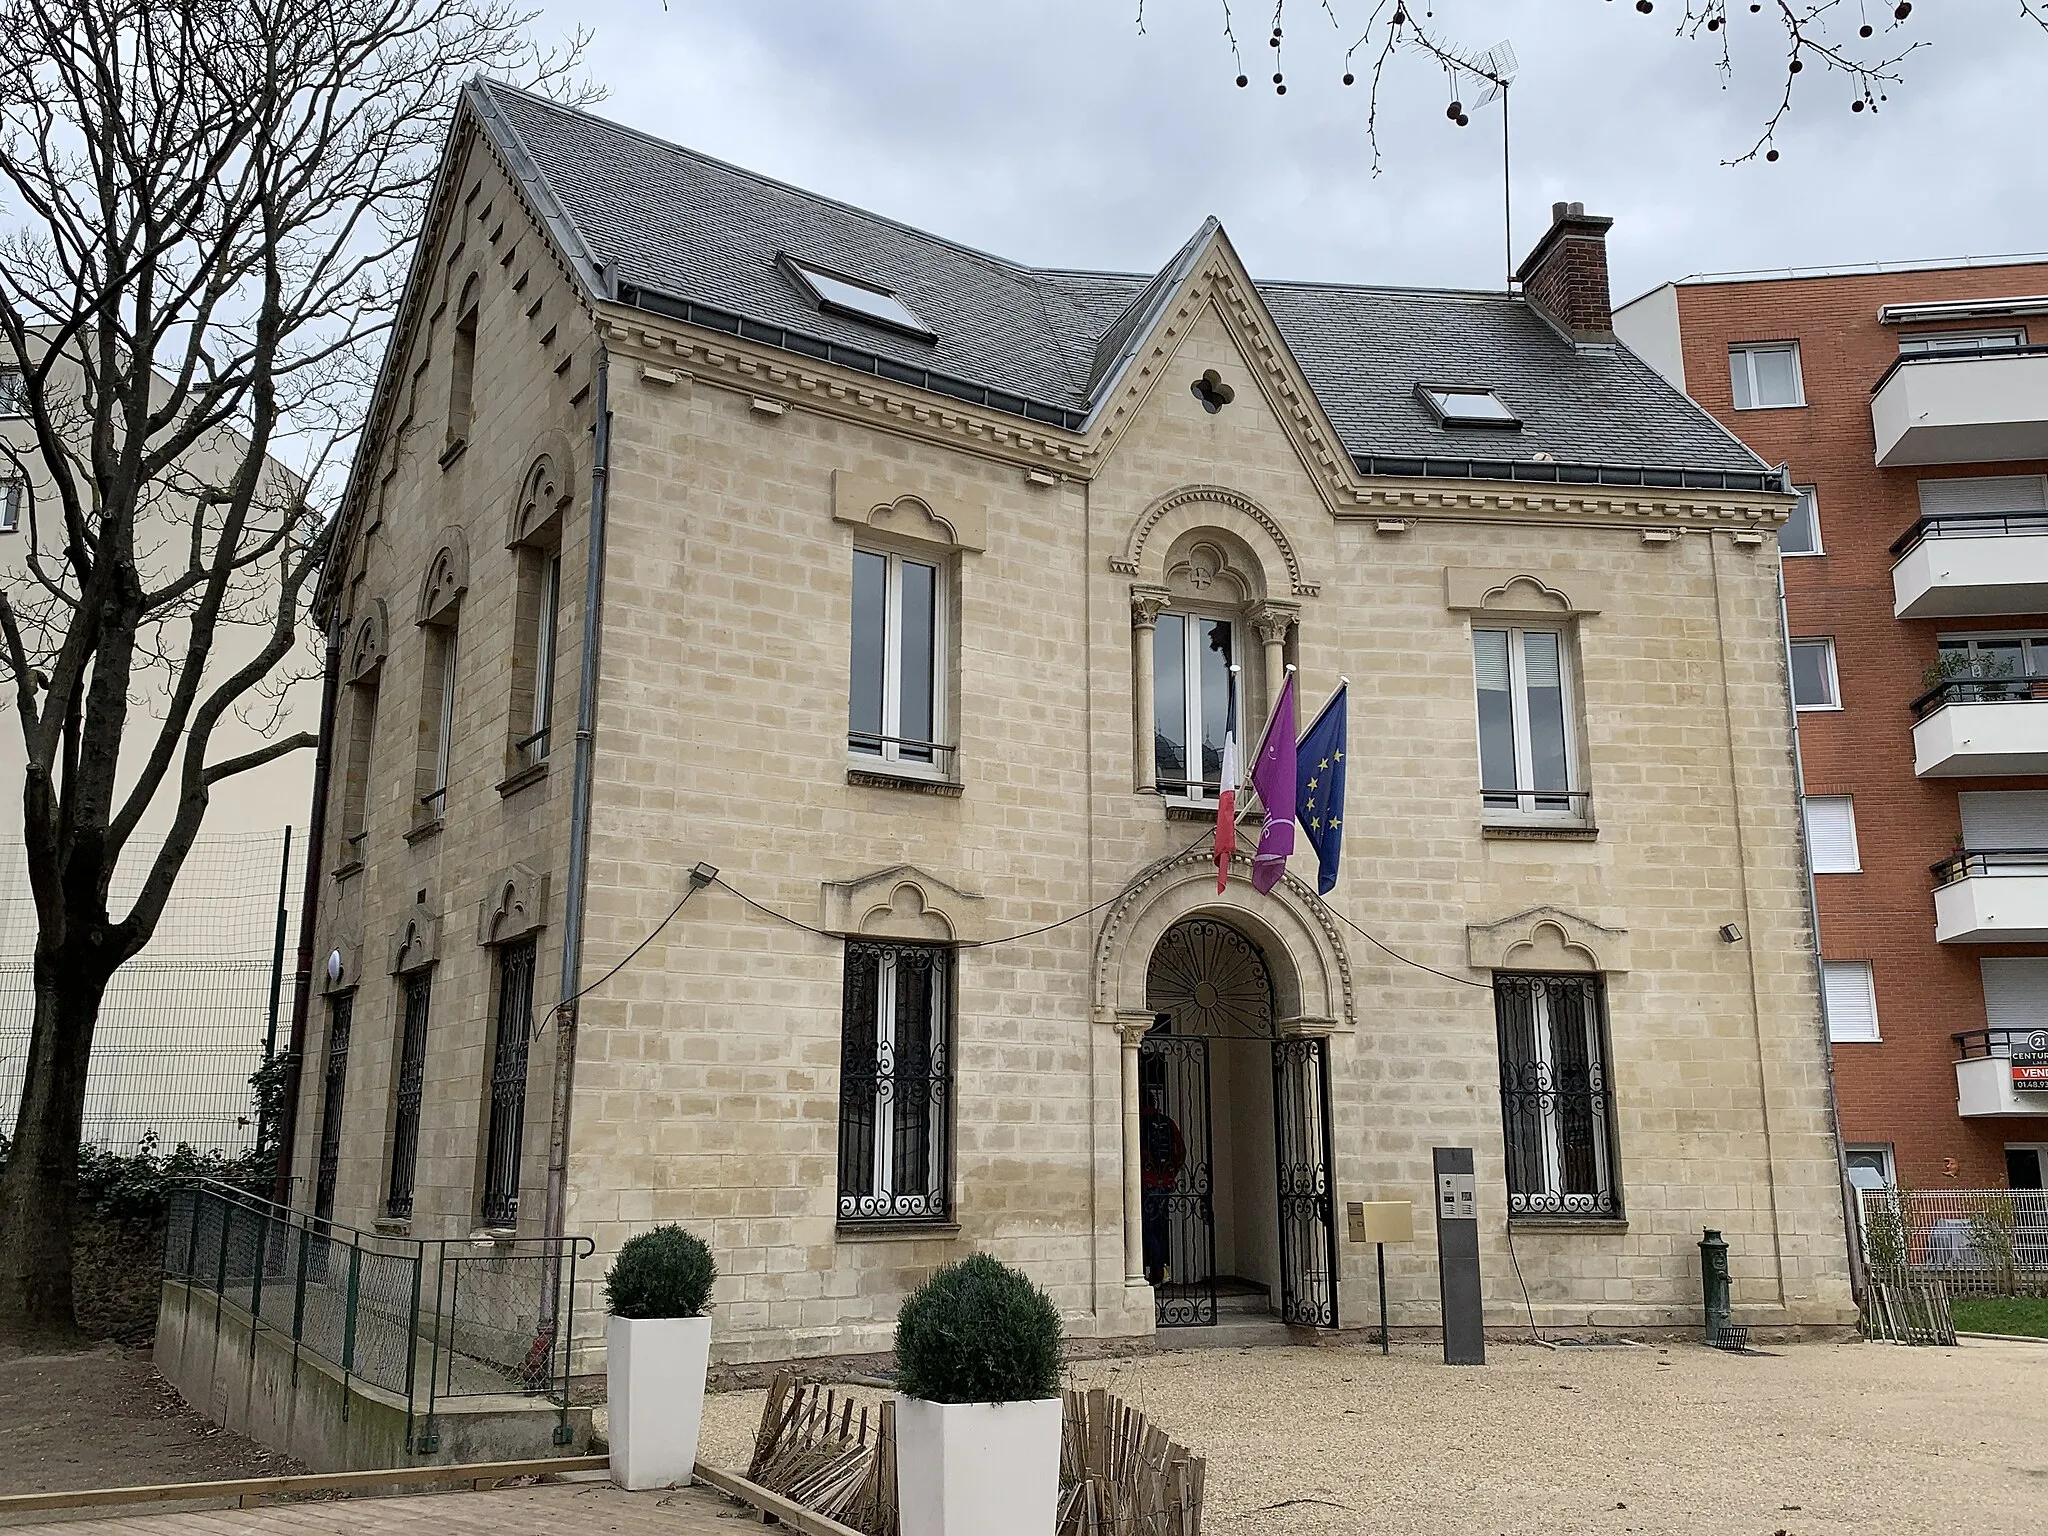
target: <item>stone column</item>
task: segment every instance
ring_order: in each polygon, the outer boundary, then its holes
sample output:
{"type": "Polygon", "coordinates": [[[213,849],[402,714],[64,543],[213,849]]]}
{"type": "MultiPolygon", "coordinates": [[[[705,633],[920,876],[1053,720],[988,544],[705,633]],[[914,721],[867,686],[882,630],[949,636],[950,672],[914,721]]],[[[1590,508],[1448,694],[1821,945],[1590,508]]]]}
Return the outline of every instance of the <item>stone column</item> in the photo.
{"type": "Polygon", "coordinates": [[[1122,1042],[1122,1128],[1124,1191],[1124,1224],[1126,1285],[1146,1285],[1143,1242],[1143,1199],[1140,1081],[1140,1043],[1155,1022],[1151,1015],[1119,1014],[1119,1026],[1122,1042]]]}
{"type": "Polygon", "coordinates": [[[1298,617],[1299,609],[1296,605],[1265,602],[1253,606],[1246,615],[1258,635],[1263,649],[1266,694],[1264,718],[1269,720],[1285,682],[1284,642],[1288,630],[1298,617]]]}
{"type": "Polygon", "coordinates": [[[1134,659],[1135,665],[1134,740],[1135,788],[1141,792],[1155,790],[1157,781],[1156,750],[1156,708],[1155,637],[1158,617],[1171,600],[1168,589],[1134,584],[1131,591],[1134,659]]]}

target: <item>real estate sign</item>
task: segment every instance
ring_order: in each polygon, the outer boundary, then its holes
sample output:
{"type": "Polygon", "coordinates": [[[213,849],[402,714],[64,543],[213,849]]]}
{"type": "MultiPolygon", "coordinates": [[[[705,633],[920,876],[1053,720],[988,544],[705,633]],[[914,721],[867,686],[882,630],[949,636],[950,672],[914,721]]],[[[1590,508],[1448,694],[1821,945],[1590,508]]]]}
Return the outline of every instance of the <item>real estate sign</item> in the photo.
{"type": "Polygon", "coordinates": [[[2009,1048],[2012,1082],[2015,1091],[2030,1091],[2048,1094],[2048,1030],[2032,1030],[2023,1038],[2014,1037],[2009,1048]]]}

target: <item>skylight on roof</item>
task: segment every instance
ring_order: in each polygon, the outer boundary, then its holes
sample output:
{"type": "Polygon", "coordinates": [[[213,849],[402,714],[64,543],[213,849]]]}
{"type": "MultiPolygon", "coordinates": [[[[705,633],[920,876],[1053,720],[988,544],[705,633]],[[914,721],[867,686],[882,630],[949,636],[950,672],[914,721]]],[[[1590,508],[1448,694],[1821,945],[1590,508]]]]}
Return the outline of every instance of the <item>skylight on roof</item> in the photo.
{"type": "Polygon", "coordinates": [[[1498,397],[1491,389],[1473,386],[1438,386],[1417,384],[1417,393],[1435,414],[1440,424],[1450,426],[1515,429],[1523,423],[1498,397]]]}
{"type": "Polygon", "coordinates": [[[936,341],[935,335],[919,316],[889,290],[874,287],[785,258],[784,263],[788,271],[821,310],[894,329],[926,341],[936,341]]]}

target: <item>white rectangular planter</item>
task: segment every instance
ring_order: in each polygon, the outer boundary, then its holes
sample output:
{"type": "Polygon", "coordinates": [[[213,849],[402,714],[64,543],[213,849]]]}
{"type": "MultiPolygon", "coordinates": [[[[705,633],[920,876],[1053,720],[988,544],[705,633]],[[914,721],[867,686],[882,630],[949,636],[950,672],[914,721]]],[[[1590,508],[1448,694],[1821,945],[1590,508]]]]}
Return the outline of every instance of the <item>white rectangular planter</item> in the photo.
{"type": "Polygon", "coordinates": [[[1052,1536],[1057,1515],[1063,1402],[1060,1398],[1001,1404],[939,1404],[899,1395],[896,1399],[897,1478],[901,1536],[1052,1536]]]}
{"type": "Polygon", "coordinates": [[[629,1319],[612,1316],[607,1326],[608,1425],[610,1463],[613,1480],[630,1491],[690,1484],[696,1459],[712,1324],[709,1316],[677,1319],[629,1319]]]}

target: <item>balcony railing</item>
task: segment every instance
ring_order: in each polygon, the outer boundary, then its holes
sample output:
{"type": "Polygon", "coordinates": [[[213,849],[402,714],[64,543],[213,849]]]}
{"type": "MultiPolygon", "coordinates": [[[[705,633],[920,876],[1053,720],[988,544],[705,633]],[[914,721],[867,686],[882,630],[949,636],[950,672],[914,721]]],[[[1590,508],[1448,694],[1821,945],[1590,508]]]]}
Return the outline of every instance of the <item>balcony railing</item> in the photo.
{"type": "Polygon", "coordinates": [[[2048,673],[2022,673],[1999,677],[1959,675],[1936,684],[1914,700],[1912,706],[1915,720],[1923,720],[1946,705],[1964,703],[2019,703],[2048,701],[2048,673]]]}
{"type": "Polygon", "coordinates": [[[2048,456],[2048,346],[2021,346],[1981,352],[1908,354],[1897,359],[1873,385],[1871,410],[1877,465],[1885,469],[1912,465],[2011,461],[2048,456]]]}
{"type": "Polygon", "coordinates": [[[1969,876],[2048,876],[2048,848],[2002,848],[1978,850],[1960,850],[1929,866],[1938,888],[1969,876]]]}
{"type": "Polygon", "coordinates": [[[1926,540],[1940,538],[1978,538],[2048,533],[2048,510],[2016,510],[2008,512],[1993,512],[1942,514],[1921,517],[1889,547],[1894,558],[1903,556],[1926,540]]]}
{"type": "Polygon", "coordinates": [[[1959,1061],[2009,1057],[2015,1047],[2022,1050],[2040,1049],[2031,1042],[2043,1032],[2038,1030],[1993,1027],[1953,1033],[1952,1039],[1955,1043],[1959,1061]]]}

